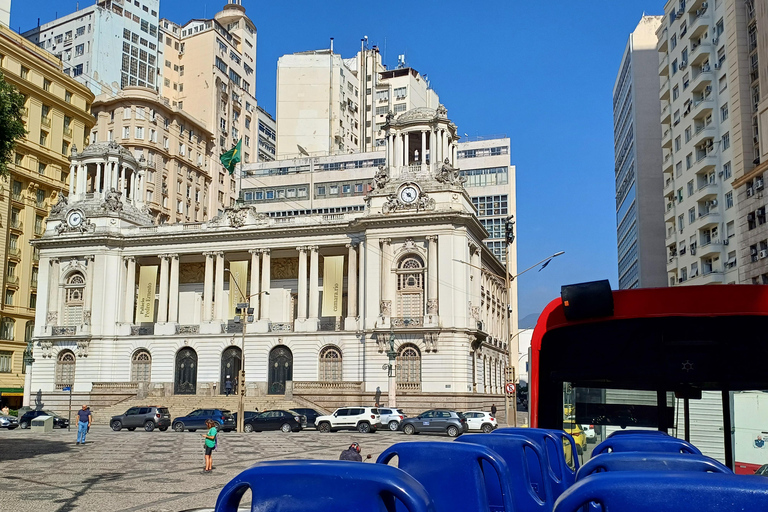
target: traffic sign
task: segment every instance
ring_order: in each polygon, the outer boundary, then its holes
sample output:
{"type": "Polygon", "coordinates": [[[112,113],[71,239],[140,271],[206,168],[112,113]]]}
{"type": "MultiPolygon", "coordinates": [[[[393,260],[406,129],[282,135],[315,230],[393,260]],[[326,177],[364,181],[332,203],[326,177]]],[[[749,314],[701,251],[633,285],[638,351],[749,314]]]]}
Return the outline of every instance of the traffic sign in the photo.
{"type": "Polygon", "coordinates": [[[514,394],[515,390],[515,384],[512,382],[510,382],[505,385],[505,390],[507,394],[514,394]]]}
{"type": "Polygon", "coordinates": [[[71,391],[71,387],[67,386],[62,388],[63,391],[71,391]]]}

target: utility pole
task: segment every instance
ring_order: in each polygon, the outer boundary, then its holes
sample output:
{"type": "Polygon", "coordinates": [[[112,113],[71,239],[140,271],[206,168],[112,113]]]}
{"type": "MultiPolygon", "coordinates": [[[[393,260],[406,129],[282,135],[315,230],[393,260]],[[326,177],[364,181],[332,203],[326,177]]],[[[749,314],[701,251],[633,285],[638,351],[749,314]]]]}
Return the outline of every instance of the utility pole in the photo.
{"type": "MultiPolygon", "coordinates": [[[[250,303],[246,301],[251,297],[246,295],[240,288],[235,278],[230,282],[234,283],[240,294],[243,302],[237,304],[235,310],[236,315],[234,319],[236,323],[240,323],[242,328],[241,353],[241,367],[238,373],[238,379],[239,401],[238,405],[237,432],[243,432],[244,426],[245,401],[246,391],[245,366],[245,343],[246,327],[248,323],[253,321],[254,308],[250,308],[250,303]]],[[[226,271],[231,272],[228,268],[226,271]]],[[[262,292],[267,294],[269,292],[262,292]]]]}
{"type": "Polygon", "coordinates": [[[517,354],[514,354],[515,360],[513,361],[510,352],[510,348],[512,344],[512,337],[511,312],[511,281],[510,272],[511,246],[515,239],[514,228],[514,215],[509,215],[506,220],[505,225],[506,255],[506,279],[507,301],[507,333],[508,337],[507,350],[508,365],[505,386],[505,418],[509,426],[510,422],[510,394],[513,400],[512,409],[512,427],[517,427],[516,392],[516,386],[511,394],[507,392],[506,384],[510,383],[515,384],[515,368],[517,361],[517,354]]]}
{"type": "Polygon", "coordinates": [[[396,377],[396,358],[397,354],[394,348],[395,336],[393,329],[390,333],[389,343],[390,347],[387,353],[389,364],[387,365],[388,373],[388,405],[391,409],[396,407],[396,390],[397,386],[396,377]]]}

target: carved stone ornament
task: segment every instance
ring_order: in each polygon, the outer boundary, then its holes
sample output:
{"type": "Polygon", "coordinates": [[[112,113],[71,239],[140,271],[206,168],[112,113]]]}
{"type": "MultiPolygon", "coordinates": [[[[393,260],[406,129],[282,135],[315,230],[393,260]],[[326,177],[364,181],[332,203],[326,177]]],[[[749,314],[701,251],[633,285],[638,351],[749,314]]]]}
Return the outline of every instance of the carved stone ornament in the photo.
{"type": "Polygon", "coordinates": [[[247,216],[247,210],[236,208],[237,209],[228,210],[226,213],[230,223],[230,227],[239,228],[245,225],[246,220],[247,216]]]}
{"type": "Polygon", "coordinates": [[[90,340],[78,340],[77,343],[77,356],[80,357],[87,357],[88,355],[88,351],[90,343],[90,340]]]}
{"type": "Polygon", "coordinates": [[[459,169],[452,166],[448,158],[445,159],[440,169],[435,176],[435,180],[441,183],[449,184],[450,185],[463,186],[467,179],[466,177],[460,175],[459,169]]]}
{"type": "Polygon", "coordinates": [[[109,192],[107,192],[105,200],[101,205],[104,210],[111,212],[121,212],[123,209],[123,204],[121,200],[122,193],[118,191],[117,192],[115,188],[111,188],[109,192]]]}
{"type": "Polygon", "coordinates": [[[68,205],[68,201],[67,197],[62,194],[59,194],[57,203],[52,207],[50,211],[51,215],[57,215],[61,213],[68,205]]]}
{"type": "Polygon", "coordinates": [[[56,311],[49,311],[46,316],[46,321],[47,325],[55,325],[57,324],[58,312],[56,311]]]}
{"type": "Polygon", "coordinates": [[[83,313],[83,325],[91,325],[91,311],[89,310],[84,310],[83,313]]]}
{"type": "Polygon", "coordinates": [[[375,189],[383,189],[390,180],[390,176],[389,171],[384,165],[380,165],[376,173],[373,178],[372,187],[375,189]]]}
{"type": "Polygon", "coordinates": [[[381,300],[380,303],[380,314],[385,317],[391,316],[391,300],[381,300]]]}
{"type": "Polygon", "coordinates": [[[71,232],[78,233],[94,233],[96,229],[96,225],[89,220],[91,219],[85,219],[83,222],[76,226],[70,226],[68,222],[62,221],[57,225],[56,230],[56,234],[71,233],[71,232]]]}
{"type": "Polygon", "coordinates": [[[438,313],[438,299],[428,299],[427,302],[427,313],[431,315],[437,315],[438,313]]]}
{"type": "Polygon", "coordinates": [[[420,191],[418,200],[411,203],[405,203],[395,194],[390,194],[387,200],[382,207],[382,213],[386,215],[393,212],[400,210],[434,211],[436,207],[436,201],[420,191]]]}
{"type": "Polygon", "coordinates": [[[378,347],[378,352],[382,353],[386,351],[389,343],[390,335],[389,333],[376,333],[376,340],[378,347]]]}
{"type": "Polygon", "coordinates": [[[402,245],[400,251],[412,251],[417,249],[416,245],[413,239],[413,238],[408,237],[402,245]]]}
{"type": "Polygon", "coordinates": [[[470,306],[470,313],[471,317],[478,321],[480,320],[480,307],[478,306],[470,306]]]}
{"type": "Polygon", "coordinates": [[[438,348],[438,344],[439,334],[438,332],[428,332],[424,334],[424,342],[426,346],[426,352],[437,352],[438,348]]]}
{"type": "Polygon", "coordinates": [[[52,357],[53,342],[49,340],[43,340],[39,344],[41,350],[41,354],[43,358],[48,358],[52,357]]]}

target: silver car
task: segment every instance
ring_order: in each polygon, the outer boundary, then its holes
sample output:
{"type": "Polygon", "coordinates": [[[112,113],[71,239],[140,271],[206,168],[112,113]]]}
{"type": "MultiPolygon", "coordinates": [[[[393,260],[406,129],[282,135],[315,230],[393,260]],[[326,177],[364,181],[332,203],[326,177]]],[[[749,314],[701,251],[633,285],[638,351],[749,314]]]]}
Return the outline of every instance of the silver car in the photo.
{"type": "Polygon", "coordinates": [[[379,408],[380,420],[381,425],[386,427],[393,431],[398,431],[400,422],[407,416],[402,409],[384,408],[379,408]]]}
{"type": "Polygon", "coordinates": [[[8,415],[0,414],[0,428],[6,428],[10,430],[17,428],[19,425],[17,417],[12,416],[8,415]]]}

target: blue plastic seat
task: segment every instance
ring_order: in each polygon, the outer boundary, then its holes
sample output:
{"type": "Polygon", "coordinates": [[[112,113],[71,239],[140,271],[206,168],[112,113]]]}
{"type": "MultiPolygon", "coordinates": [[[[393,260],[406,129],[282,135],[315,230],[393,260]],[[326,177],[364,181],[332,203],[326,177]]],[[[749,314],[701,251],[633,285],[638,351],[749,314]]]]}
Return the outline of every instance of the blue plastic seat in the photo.
{"type": "MultiPolygon", "coordinates": [[[[521,436],[509,435],[469,434],[456,438],[455,442],[478,444],[489,448],[500,455],[506,462],[512,476],[511,483],[515,508],[516,512],[550,512],[554,505],[555,497],[551,488],[551,481],[545,473],[546,469],[546,460],[541,448],[536,444],[521,436]]],[[[490,472],[485,472],[485,483],[491,509],[503,507],[501,499],[501,489],[496,475],[490,472]]]]}
{"type": "Polygon", "coordinates": [[[378,457],[377,463],[386,464],[397,455],[397,466],[422,484],[432,498],[437,512],[452,512],[459,511],[474,512],[497,511],[514,512],[513,491],[511,485],[512,478],[507,464],[499,454],[484,446],[468,443],[428,442],[406,442],[392,445],[378,457]],[[485,482],[485,474],[493,471],[500,490],[500,505],[490,503],[485,482]]]}
{"type": "Polygon", "coordinates": [[[584,506],[594,502],[606,512],[747,512],[768,510],[768,479],[730,474],[712,474],[689,472],[649,472],[620,471],[591,475],[576,483],[557,500],[553,512],[579,512],[584,506]]]}
{"type": "Polygon", "coordinates": [[[614,452],[647,452],[684,453],[701,455],[701,451],[690,443],[680,439],[671,436],[643,435],[627,435],[608,438],[593,449],[592,457],[605,453],[614,452]]]}
{"type": "Polygon", "coordinates": [[[729,468],[712,458],[703,455],[668,453],[624,452],[617,453],[604,453],[594,457],[583,465],[578,471],[576,477],[577,482],[592,474],[597,473],[617,471],[681,471],[734,474],[729,468]]]}
{"type": "Polygon", "coordinates": [[[561,430],[555,430],[535,428],[516,428],[511,427],[497,429],[491,434],[485,435],[519,435],[539,445],[546,457],[548,473],[551,480],[551,486],[555,498],[574,483],[576,472],[580,466],[579,459],[575,450],[575,443],[571,435],[561,430]],[[570,443],[571,450],[568,455],[574,467],[569,466],[564,446],[563,439],[570,443]]]}
{"type": "Polygon", "coordinates": [[[619,436],[630,435],[654,435],[671,437],[666,432],[655,430],[626,429],[623,429],[612,432],[607,438],[611,438],[619,436]]]}
{"type": "Polygon", "coordinates": [[[220,493],[215,508],[216,512],[237,512],[242,495],[250,488],[252,495],[251,511],[268,512],[357,512],[361,511],[392,512],[403,509],[412,512],[437,512],[429,495],[422,485],[403,471],[391,466],[344,461],[283,460],[262,462],[242,472],[227,484],[220,493]]]}

